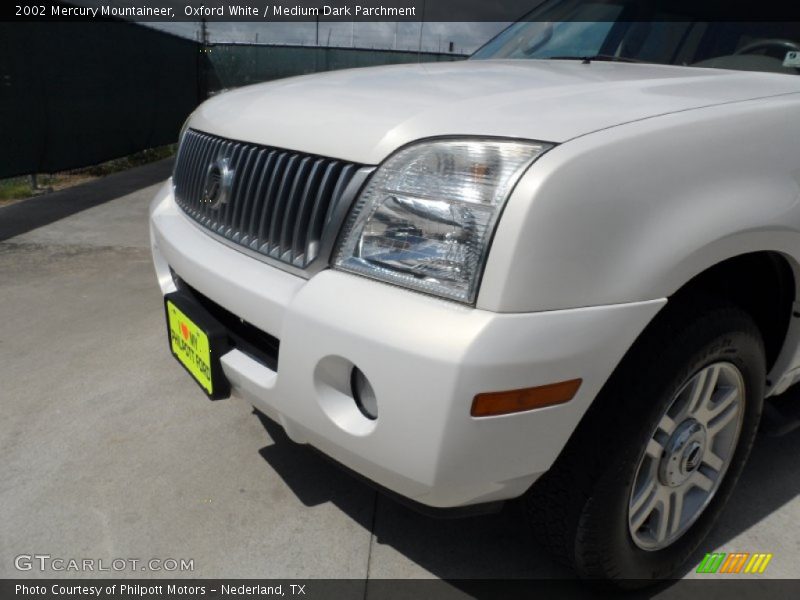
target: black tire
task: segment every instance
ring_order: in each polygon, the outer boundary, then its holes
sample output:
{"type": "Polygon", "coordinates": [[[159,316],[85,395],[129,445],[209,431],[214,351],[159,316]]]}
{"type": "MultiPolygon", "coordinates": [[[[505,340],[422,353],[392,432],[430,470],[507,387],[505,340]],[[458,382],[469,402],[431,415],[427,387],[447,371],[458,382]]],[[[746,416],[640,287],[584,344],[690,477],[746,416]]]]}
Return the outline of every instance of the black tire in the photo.
{"type": "Polygon", "coordinates": [[[581,422],[554,466],[536,483],[522,501],[526,517],[539,541],[560,559],[573,567],[581,577],[612,582],[619,587],[641,587],[649,582],[670,577],[690,557],[708,533],[725,504],[747,460],[760,419],[763,402],[766,366],[763,340],[752,319],[741,309],[705,298],[668,305],[633,346],[581,422]],[[635,544],[628,526],[628,504],[637,468],[644,448],[662,415],[683,385],[704,367],[719,361],[730,362],[738,368],[744,380],[745,398],[740,433],[729,466],[713,497],[697,520],[680,537],[661,550],[644,550],[635,544]]]}

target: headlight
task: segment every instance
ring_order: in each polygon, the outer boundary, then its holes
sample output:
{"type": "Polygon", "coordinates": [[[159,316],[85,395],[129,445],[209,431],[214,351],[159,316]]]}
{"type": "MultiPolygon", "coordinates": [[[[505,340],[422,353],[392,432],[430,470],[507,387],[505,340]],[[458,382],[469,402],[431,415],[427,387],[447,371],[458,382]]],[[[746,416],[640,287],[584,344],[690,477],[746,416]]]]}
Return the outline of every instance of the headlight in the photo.
{"type": "Polygon", "coordinates": [[[543,143],[496,140],[474,140],[459,139],[422,142],[402,149],[387,159],[374,174],[353,208],[346,222],[334,262],[334,267],[417,290],[468,303],[474,302],[478,284],[490,241],[502,208],[516,183],[530,164],[551,146],[543,143]]]}

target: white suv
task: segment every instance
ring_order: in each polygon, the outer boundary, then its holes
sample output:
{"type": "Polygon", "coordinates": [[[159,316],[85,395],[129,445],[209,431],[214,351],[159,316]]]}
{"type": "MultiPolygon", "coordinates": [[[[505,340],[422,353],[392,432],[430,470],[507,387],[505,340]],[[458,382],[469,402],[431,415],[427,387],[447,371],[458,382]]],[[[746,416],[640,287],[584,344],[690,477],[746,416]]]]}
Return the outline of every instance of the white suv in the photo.
{"type": "Polygon", "coordinates": [[[158,193],[151,210],[152,252],[167,311],[171,350],[211,398],[240,396],[282,425],[293,440],[312,445],[352,470],[420,507],[485,510],[521,496],[534,533],[583,576],[626,580],[669,576],[706,535],[742,470],[760,420],[764,398],[782,393],[800,377],[800,307],[796,306],[800,235],[800,27],[774,24],[678,22],[552,22],[546,14],[510,27],[468,61],[359,69],[286,79],[222,94],[200,105],[184,126],[173,176],[158,193]]]}

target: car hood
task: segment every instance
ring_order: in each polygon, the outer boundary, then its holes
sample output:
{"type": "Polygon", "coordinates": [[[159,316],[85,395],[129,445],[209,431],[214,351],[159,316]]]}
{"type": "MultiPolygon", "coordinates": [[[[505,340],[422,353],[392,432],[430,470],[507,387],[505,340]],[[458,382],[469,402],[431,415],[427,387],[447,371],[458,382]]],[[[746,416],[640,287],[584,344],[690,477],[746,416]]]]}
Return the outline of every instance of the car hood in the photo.
{"type": "Polygon", "coordinates": [[[196,109],[190,124],[193,128],[231,138],[375,165],[397,148],[419,138],[454,135],[504,136],[560,143],[575,137],[633,121],[696,108],[800,91],[800,76],[643,64],[549,60],[477,60],[353,69],[291,78],[242,88],[212,98],[196,109]]]}

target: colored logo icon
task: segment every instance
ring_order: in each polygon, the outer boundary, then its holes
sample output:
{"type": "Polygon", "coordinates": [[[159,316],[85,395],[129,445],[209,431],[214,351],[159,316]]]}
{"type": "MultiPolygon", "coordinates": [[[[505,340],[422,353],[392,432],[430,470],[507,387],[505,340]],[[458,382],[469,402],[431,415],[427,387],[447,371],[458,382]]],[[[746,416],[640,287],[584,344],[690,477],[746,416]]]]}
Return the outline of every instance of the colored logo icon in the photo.
{"type": "Polygon", "coordinates": [[[762,574],[766,569],[773,556],[771,553],[707,553],[695,572],[705,574],[762,574]]]}

